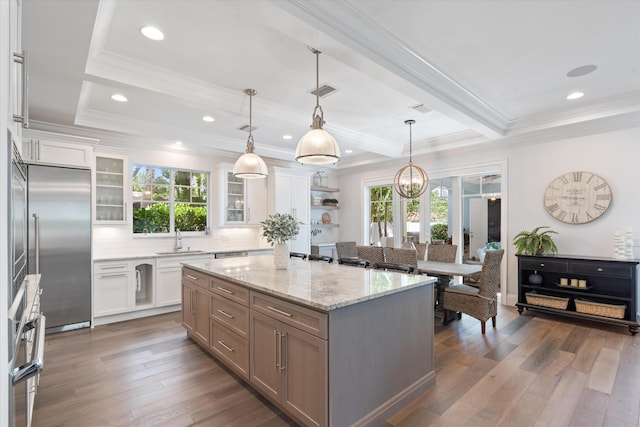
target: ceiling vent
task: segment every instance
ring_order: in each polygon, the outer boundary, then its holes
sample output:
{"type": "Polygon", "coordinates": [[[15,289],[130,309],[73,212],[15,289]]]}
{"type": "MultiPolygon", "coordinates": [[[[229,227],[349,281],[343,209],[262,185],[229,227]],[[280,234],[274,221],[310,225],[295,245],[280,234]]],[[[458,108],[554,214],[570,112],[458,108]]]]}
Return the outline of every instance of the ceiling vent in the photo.
{"type": "Polygon", "coordinates": [[[326,97],[327,96],[335,92],[337,90],[336,89],[326,84],[321,86],[317,89],[315,89],[309,92],[311,94],[315,96],[316,96],[316,92],[320,98],[326,97]]]}
{"type": "Polygon", "coordinates": [[[422,104],[418,104],[410,107],[409,108],[422,113],[427,113],[431,111],[433,111],[422,104]]]}
{"type": "MultiPolygon", "coordinates": [[[[244,125],[238,128],[237,129],[241,131],[249,132],[250,125],[244,125]]],[[[258,128],[254,126],[250,128],[252,132],[256,130],[258,128]]]]}

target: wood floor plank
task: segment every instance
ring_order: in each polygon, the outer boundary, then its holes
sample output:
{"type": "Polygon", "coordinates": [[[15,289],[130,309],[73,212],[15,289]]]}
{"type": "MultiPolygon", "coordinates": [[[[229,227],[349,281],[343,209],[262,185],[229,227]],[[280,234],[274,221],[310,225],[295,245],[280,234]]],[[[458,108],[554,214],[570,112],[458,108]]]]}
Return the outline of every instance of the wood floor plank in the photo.
{"type": "MultiPolygon", "coordinates": [[[[384,427],[453,426],[591,426],[640,427],[640,342],[621,327],[595,325],[524,312],[522,316],[512,307],[500,306],[496,330],[490,327],[483,337],[478,320],[465,316],[446,325],[435,325],[434,354],[437,383],[387,421],[384,427]]],[[[178,312],[149,318],[46,336],[45,346],[46,368],[42,375],[34,413],[33,427],[158,426],[290,427],[298,425],[187,337],[178,312]]],[[[23,422],[22,397],[17,396],[17,424],[23,422]]]]}

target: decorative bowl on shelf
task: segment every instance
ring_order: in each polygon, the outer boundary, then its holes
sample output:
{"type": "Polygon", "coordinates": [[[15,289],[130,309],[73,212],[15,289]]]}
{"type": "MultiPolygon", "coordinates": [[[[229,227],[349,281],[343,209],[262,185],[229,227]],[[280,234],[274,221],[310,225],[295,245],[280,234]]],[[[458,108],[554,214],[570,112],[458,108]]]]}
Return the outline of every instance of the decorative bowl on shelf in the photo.
{"type": "Polygon", "coordinates": [[[338,200],[336,199],[325,199],[322,201],[322,205],[327,206],[337,206],[338,202],[338,200]]]}

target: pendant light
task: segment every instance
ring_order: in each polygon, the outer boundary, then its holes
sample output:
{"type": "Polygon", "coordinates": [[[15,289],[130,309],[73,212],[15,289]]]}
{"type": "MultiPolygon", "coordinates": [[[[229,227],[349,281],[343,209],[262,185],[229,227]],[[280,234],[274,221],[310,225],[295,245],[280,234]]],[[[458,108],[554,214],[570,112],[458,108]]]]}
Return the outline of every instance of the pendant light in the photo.
{"type": "Polygon", "coordinates": [[[321,127],[324,125],[323,112],[322,108],[319,103],[319,57],[320,51],[310,47],[311,52],[316,55],[316,105],[313,112],[311,129],[300,139],[297,146],[295,159],[300,163],[305,164],[332,164],[340,161],[340,149],[334,138],[325,130],[321,127]]]}
{"type": "Polygon", "coordinates": [[[404,123],[409,125],[410,141],[410,160],[408,165],[401,168],[396,174],[394,178],[394,187],[396,191],[401,197],[409,199],[414,199],[424,194],[428,187],[428,176],[425,170],[417,166],[412,164],[412,134],[411,129],[416,120],[406,120],[404,123]]]}
{"type": "Polygon", "coordinates": [[[257,92],[253,89],[245,89],[244,93],[249,95],[250,104],[249,119],[249,136],[247,142],[247,146],[245,154],[241,155],[235,163],[233,169],[234,177],[247,179],[266,178],[268,174],[268,170],[266,164],[258,155],[254,153],[254,142],[252,134],[252,98],[257,92]]]}

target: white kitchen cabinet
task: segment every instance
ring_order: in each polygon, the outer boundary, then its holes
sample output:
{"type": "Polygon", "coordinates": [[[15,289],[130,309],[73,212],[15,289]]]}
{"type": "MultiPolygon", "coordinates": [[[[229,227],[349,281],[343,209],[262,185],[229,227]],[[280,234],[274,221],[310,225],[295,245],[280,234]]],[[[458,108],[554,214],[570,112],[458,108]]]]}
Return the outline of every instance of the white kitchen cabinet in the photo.
{"type": "Polygon", "coordinates": [[[93,304],[93,317],[99,317],[130,312],[154,307],[155,295],[154,279],[155,259],[137,259],[135,260],[111,261],[103,261],[94,263],[93,304]]]}
{"type": "Polygon", "coordinates": [[[9,80],[7,97],[7,101],[9,106],[8,113],[8,123],[14,137],[17,141],[21,140],[22,128],[28,126],[28,102],[27,98],[28,94],[27,86],[28,82],[28,56],[22,49],[21,35],[22,31],[22,0],[9,0],[5,4],[8,8],[8,21],[2,21],[3,30],[2,37],[7,36],[10,59],[8,68],[9,74],[9,80]]]}
{"type": "Polygon", "coordinates": [[[116,314],[130,311],[135,304],[135,290],[134,273],[131,261],[115,261],[113,262],[98,262],[94,264],[93,305],[93,313],[94,317],[116,314]]]}
{"type": "Polygon", "coordinates": [[[110,154],[97,154],[95,157],[95,165],[93,169],[94,194],[93,213],[94,223],[103,224],[122,224],[127,223],[128,218],[127,205],[127,197],[130,188],[129,181],[129,177],[128,160],[126,156],[110,154]]]}
{"type": "Polygon", "coordinates": [[[220,225],[258,225],[266,219],[267,184],[265,179],[248,179],[236,178],[233,174],[231,166],[221,169],[220,181],[223,186],[220,192],[221,197],[220,206],[220,225]]]}
{"type": "Polygon", "coordinates": [[[33,163],[58,166],[67,166],[79,168],[90,169],[93,167],[93,148],[99,141],[98,139],[69,135],[30,129],[23,129],[22,134],[22,156],[25,161],[29,163],[33,163]]]}
{"type": "Polygon", "coordinates": [[[273,177],[269,177],[271,181],[270,185],[274,199],[274,213],[289,213],[301,222],[300,231],[296,238],[287,242],[291,251],[306,253],[308,254],[310,250],[310,231],[309,227],[310,219],[310,176],[305,172],[291,171],[279,168],[274,168],[273,177]]]}
{"type": "Polygon", "coordinates": [[[155,306],[160,307],[181,304],[182,300],[181,282],[182,280],[182,263],[187,263],[194,264],[207,262],[212,258],[211,254],[206,256],[174,256],[159,258],[156,261],[156,280],[155,293],[156,297],[155,306]]]}

